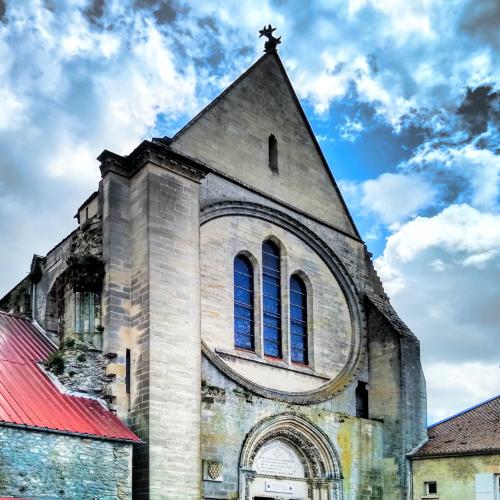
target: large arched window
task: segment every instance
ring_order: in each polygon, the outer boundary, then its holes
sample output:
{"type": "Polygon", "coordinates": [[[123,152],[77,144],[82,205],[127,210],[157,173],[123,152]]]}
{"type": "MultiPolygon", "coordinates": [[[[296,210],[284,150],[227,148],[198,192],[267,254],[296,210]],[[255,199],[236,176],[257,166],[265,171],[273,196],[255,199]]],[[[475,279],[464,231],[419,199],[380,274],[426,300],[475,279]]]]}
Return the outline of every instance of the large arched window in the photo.
{"type": "Polygon", "coordinates": [[[291,340],[291,358],[292,362],[308,364],[308,351],[307,346],[308,342],[307,319],[307,292],[306,287],[303,281],[299,276],[294,274],[290,279],[290,318],[291,340]]]}
{"type": "Polygon", "coordinates": [[[234,260],[234,339],[235,347],[251,350],[255,349],[254,340],[254,283],[253,268],[251,263],[248,258],[243,255],[238,255],[234,260]]]}
{"type": "Polygon", "coordinates": [[[281,297],[280,274],[280,251],[277,245],[269,240],[263,242],[262,251],[263,310],[263,323],[264,355],[282,358],[281,335],[281,297]]]}

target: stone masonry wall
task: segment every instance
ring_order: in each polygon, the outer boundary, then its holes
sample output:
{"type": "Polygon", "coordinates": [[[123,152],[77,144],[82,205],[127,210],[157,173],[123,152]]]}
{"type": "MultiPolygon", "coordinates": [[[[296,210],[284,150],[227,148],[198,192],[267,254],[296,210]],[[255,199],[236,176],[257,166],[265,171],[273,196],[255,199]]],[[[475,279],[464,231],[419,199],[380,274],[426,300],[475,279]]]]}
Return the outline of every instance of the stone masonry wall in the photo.
{"type": "Polygon", "coordinates": [[[112,382],[110,388],[118,414],[123,418],[129,405],[129,422],[132,428],[144,441],[134,452],[134,498],[199,499],[201,473],[200,448],[200,375],[201,353],[199,322],[199,185],[197,177],[186,171],[177,172],[177,167],[171,164],[163,168],[156,165],[146,165],[129,180],[111,173],[105,175],[102,185],[104,196],[104,244],[103,253],[106,269],[103,297],[104,353],[116,355],[114,373],[124,366],[125,348],[131,349],[131,372],[130,395],[124,393],[126,388],[112,382]]]}
{"type": "MultiPolygon", "coordinates": [[[[384,445],[384,499],[398,500],[405,495],[407,477],[407,463],[405,455],[421,442],[425,434],[425,381],[421,371],[418,340],[410,334],[402,334],[379,313],[368,315],[369,361],[369,372],[362,369],[358,376],[369,383],[370,415],[383,420],[384,445]]],[[[384,305],[385,311],[398,319],[387,299],[368,252],[363,243],[326,225],[273,201],[259,193],[246,189],[227,179],[211,174],[204,179],[201,190],[202,209],[215,203],[237,200],[266,206],[291,216],[317,234],[332,250],[342,263],[346,271],[354,282],[361,296],[365,294],[376,297],[384,305]]]]}
{"type": "Polygon", "coordinates": [[[306,406],[301,406],[277,401],[260,397],[241,387],[219,372],[208,360],[204,359],[202,367],[202,459],[221,462],[223,482],[203,480],[203,496],[204,500],[236,499],[240,498],[238,488],[240,455],[245,438],[255,424],[267,417],[288,412],[292,412],[304,417],[325,432],[337,450],[342,464],[344,500],[385,500],[383,489],[383,423],[355,417],[355,407],[354,384],[337,397],[324,402],[306,406]]]}
{"type": "Polygon", "coordinates": [[[132,448],[131,444],[92,439],[47,432],[42,432],[4,426],[0,426],[0,496],[16,496],[34,499],[39,498],[62,498],[74,500],[96,499],[103,500],[126,499],[131,498],[131,462],[132,448]]]}
{"type": "Polygon", "coordinates": [[[185,500],[196,500],[200,498],[201,463],[200,458],[200,389],[201,367],[200,314],[199,209],[199,184],[194,180],[157,167],[151,168],[148,178],[149,311],[149,438],[151,443],[149,456],[150,498],[159,498],[185,500]]]}
{"type": "MultiPolygon", "coordinates": [[[[452,457],[416,459],[412,460],[412,470],[413,492],[411,498],[417,500],[430,497],[425,495],[425,482],[432,481],[437,482],[437,489],[440,500],[476,500],[476,498],[486,498],[488,494],[484,493],[484,497],[476,497],[475,478],[476,474],[491,474],[491,476],[500,474],[500,453],[485,455],[456,456],[452,457]]],[[[490,483],[493,484],[493,476],[490,483]]]]}
{"type": "Polygon", "coordinates": [[[202,209],[210,204],[235,200],[265,205],[291,216],[314,232],[327,243],[341,261],[360,292],[367,292],[386,297],[382,285],[374,269],[365,246],[362,242],[335,230],[330,227],[271,200],[257,193],[242,187],[228,180],[210,173],[202,182],[200,194],[202,209]]]}
{"type": "Polygon", "coordinates": [[[408,488],[408,461],[404,456],[425,439],[426,410],[425,383],[420,365],[419,346],[417,338],[397,332],[386,318],[373,306],[367,305],[368,326],[370,334],[369,345],[370,381],[370,416],[383,420],[385,437],[384,443],[385,479],[386,498],[396,499],[406,496],[408,488]]]}

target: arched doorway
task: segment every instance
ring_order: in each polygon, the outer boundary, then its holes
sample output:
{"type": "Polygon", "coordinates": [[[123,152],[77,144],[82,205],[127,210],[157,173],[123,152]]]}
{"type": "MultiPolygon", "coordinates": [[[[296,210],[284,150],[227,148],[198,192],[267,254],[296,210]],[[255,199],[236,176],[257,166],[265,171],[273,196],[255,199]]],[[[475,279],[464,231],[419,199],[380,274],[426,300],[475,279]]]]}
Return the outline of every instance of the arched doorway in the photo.
{"type": "Polygon", "coordinates": [[[313,424],[304,418],[294,414],[283,414],[263,420],[255,426],[247,436],[242,451],[240,461],[240,500],[269,500],[274,499],[305,500],[342,500],[342,477],[340,463],[337,453],[327,436],[313,424]]]}

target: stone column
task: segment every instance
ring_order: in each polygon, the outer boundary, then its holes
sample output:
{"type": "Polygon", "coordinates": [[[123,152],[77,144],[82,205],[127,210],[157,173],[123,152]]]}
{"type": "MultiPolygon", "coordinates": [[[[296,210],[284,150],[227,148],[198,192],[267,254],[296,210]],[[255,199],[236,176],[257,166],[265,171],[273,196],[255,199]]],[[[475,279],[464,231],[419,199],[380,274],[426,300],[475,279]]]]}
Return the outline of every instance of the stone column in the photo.
{"type": "Polygon", "coordinates": [[[200,174],[167,161],[162,168],[152,164],[148,164],[148,193],[149,315],[149,439],[150,445],[149,462],[150,498],[193,500],[201,498],[201,345],[200,322],[199,189],[200,174]]]}
{"type": "Polygon", "coordinates": [[[112,381],[108,386],[107,392],[110,399],[112,408],[116,410],[119,417],[126,422],[129,406],[128,396],[125,389],[125,350],[128,346],[128,340],[130,325],[130,210],[130,180],[120,173],[109,168],[109,164],[114,165],[114,158],[103,157],[103,166],[101,166],[103,177],[99,188],[103,232],[102,239],[103,251],[102,256],[105,266],[105,273],[103,283],[101,299],[102,309],[101,313],[104,330],[102,336],[102,352],[111,360],[106,369],[107,373],[112,376],[112,381]]]}
{"type": "Polygon", "coordinates": [[[199,184],[203,175],[197,168],[169,159],[169,152],[146,140],[127,159],[106,151],[100,157],[103,176],[101,190],[103,198],[103,255],[106,266],[103,303],[104,349],[114,360],[107,367],[114,370],[115,380],[111,387],[120,416],[127,421],[145,443],[134,448],[133,495],[136,499],[198,500],[201,496],[201,345],[200,322],[199,203],[199,184]],[[130,349],[131,369],[130,394],[125,394],[124,376],[126,349],[130,349]]]}

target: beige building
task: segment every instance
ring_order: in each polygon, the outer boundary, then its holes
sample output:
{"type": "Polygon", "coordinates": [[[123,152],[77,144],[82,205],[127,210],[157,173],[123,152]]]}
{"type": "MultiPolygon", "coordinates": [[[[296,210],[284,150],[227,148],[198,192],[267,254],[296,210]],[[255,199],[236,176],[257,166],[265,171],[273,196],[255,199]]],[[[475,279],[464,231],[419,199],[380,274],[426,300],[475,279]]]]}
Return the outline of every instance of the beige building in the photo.
{"type": "Polygon", "coordinates": [[[125,157],[104,150],[99,157],[102,178],[98,190],[78,210],[79,227],[45,256],[34,256],[30,276],[2,300],[3,307],[32,315],[59,344],[65,369],[58,376],[64,385],[101,396],[145,443],[135,447],[133,467],[133,494],[135,498],[189,499],[400,500],[410,492],[407,454],[426,438],[426,397],[418,340],[396,315],[374,270],[371,257],[356,228],[270,37],[265,54],[205,109],[173,137],[145,141],[125,157]]]}
{"type": "Polygon", "coordinates": [[[413,500],[433,499],[440,500],[500,500],[500,395],[472,408],[431,426],[428,431],[428,441],[411,455],[413,500]]]}

